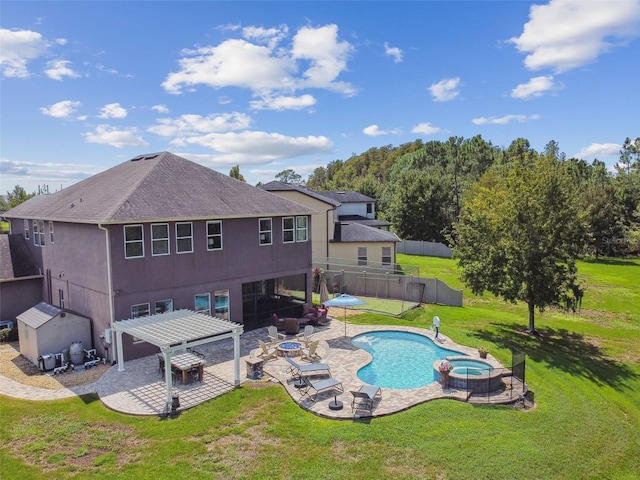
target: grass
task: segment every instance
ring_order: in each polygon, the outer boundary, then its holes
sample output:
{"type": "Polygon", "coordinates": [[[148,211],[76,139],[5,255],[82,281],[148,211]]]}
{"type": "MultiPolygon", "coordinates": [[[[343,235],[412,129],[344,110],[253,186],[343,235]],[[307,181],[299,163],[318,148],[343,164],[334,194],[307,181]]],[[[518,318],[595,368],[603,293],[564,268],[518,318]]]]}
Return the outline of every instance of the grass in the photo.
{"type": "MultiPolygon", "coordinates": [[[[640,468],[640,296],[637,283],[640,260],[582,262],[578,268],[588,286],[581,313],[568,315],[551,309],[535,317],[540,336],[525,335],[527,314],[525,306],[507,304],[489,295],[477,298],[466,293],[464,308],[427,305],[396,318],[367,313],[349,318],[350,322],[386,325],[399,324],[427,327],[435,314],[442,319],[441,331],[457,342],[472,346],[482,344],[507,365],[513,348],[527,354],[527,382],[534,393],[537,406],[527,412],[506,406],[474,405],[446,400],[433,401],[387,417],[357,421],[337,421],[318,418],[300,409],[279,386],[267,382],[249,384],[167,420],[122,415],[104,408],[95,396],[41,403],[3,398],[0,404],[0,460],[2,479],[101,478],[250,479],[303,477],[307,479],[378,478],[507,479],[637,479],[640,468]]],[[[407,263],[420,264],[421,276],[436,276],[455,287],[458,272],[452,260],[410,257],[407,263]]]]}

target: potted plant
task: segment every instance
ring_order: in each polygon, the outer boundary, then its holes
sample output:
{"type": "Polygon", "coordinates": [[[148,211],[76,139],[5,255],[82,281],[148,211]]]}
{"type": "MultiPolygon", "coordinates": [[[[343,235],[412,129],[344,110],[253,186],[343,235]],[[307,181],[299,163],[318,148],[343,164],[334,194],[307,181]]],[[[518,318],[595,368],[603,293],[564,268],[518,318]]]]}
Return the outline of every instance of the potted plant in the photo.
{"type": "Polygon", "coordinates": [[[480,358],[485,359],[487,358],[488,350],[485,346],[480,345],[479,347],[478,345],[478,350],[480,358]]]}
{"type": "Polygon", "coordinates": [[[450,372],[452,371],[453,367],[450,363],[446,361],[442,361],[438,368],[441,378],[442,386],[444,387],[448,386],[449,376],[450,372]]]}

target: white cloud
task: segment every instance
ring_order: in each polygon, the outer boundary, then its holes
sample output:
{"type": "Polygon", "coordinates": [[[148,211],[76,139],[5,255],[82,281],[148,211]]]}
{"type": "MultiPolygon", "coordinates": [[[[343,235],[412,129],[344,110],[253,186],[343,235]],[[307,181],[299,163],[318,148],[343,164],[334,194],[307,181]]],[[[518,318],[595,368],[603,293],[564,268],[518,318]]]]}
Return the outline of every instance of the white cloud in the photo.
{"type": "Polygon", "coordinates": [[[46,53],[49,45],[42,37],[39,33],[27,30],[11,30],[0,27],[0,67],[2,74],[7,77],[25,78],[29,77],[30,73],[27,67],[29,61],[36,59],[46,53]]]}
{"type": "Polygon", "coordinates": [[[540,116],[536,114],[532,115],[514,114],[510,114],[502,117],[481,117],[473,119],[472,118],[472,122],[477,125],[505,125],[514,121],[518,122],[523,123],[527,122],[531,120],[536,120],[540,118],[540,116]]]}
{"type": "Polygon", "coordinates": [[[573,156],[580,159],[593,160],[599,157],[607,157],[617,155],[619,155],[622,145],[613,143],[606,143],[602,144],[598,143],[593,143],[587,147],[581,149],[581,151],[573,156]]]}
{"type": "Polygon", "coordinates": [[[72,63],[68,60],[58,59],[47,62],[47,67],[45,70],[45,74],[50,78],[54,80],[62,81],[63,77],[76,78],[80,76],[70,68],[67,66],[72,63]]]}
{"type": "Polygon", "coordinates": [[[40,163],[36,162],[11,160],[4,158],[0,158],[0,173],[5,177],[16,177],[16,181],[29,192],[32,187],[25,185],[25,178],[33,185],[55,184],[65,183],[65,186],[99,173],[99,167],[94,165],[72,164],[49,162],[44,162],[40,163]]]}
{"type": "Polygon", "coordinates": [[[278,45],[287,33],[286,27],[282,26],[277,29],[268,29],[249,27],[243,29],[244,35],[254,42],[243,39],[229,39],[217,45],[203,47],[193,50],[184,50],[179,61],[179,71],[168,74],[162,85],[168,93],[180,94],[184,88],[204,85],[217,89],[227,87],[236,87],[250,89],[255,95],[269,97],[274,92],[290,93],[305,88],[318,88],[330,90],[350,95],[355,93],[355,89],[348,83],[337,81],[338,76],[346,69],[346,63],[352,48],[348,42],[338,42],[337,37],[337,25],[327,25],[320,27],[302,27],[295,35],[290,49],[278,45]]]}
{"type": "Polygon", "coordinates": [[[363,129],[363,134],[374,137],[379,136],[392,134],[395,135],[401,133],[400,129],[381,130],[378,125],[373,124],[363,129]]]}
{"type": "Polygon", "coordinates": [[[397,47],[390,47],[386,41],[384,44],[385,52],[385,54],[394,58],[394,62],[397,63],[401,63],[403,59],[403,53],[401,49],[397,47]]]}
{"type": "Polygon", "coordinates": [[[57,118],[68,118],[74,114],[81,105],[81,102],[77,101],[66,100],[58,102],[47,107],[40,108],[40,111],[45,115],[57,118]]]}
{"type": "Polygon", "coordinates": [[[167,106],[163,104],[158,104],[160,105],[155,105],[151,107],[151,110],[162,114],[166,114],[169,113],[169,110],[167,106]]]}
{"type": "Polygon", "coordinates": [[[186,138],[185,143],[199,145],[212,149],[223,154],[216,159],[226,165],[238,163],[247,164],[259,164],[271,162],[275,160],[293,158],[302,156],[330,152],[334,144],[325,136],[291,137],[275,133],[256,131],[236,132],[213,133],[202,136],[186,138]]]}
{"type": "Polygon", "coordinates": [[[412,128],[412,133],[423,134],[429,135],[438,133],[442,131],[442,129],[441,128],[432,126],[430,123],[424,122],[426,123],[421,123],[412,128]]]}
{"type": "Polygon", "coordinates": [[[460,85],[460,77],[444,79],[437,83],[433,84],[428,88],[434,98],[434,101],[441,102],[452,100],[458,96],[460,92],[459,92],[458,88],[460,85]]]}
{"type": "Polygon", "coordinates": [[[544,68],[551,68],[560,73],[592,62],[600,55],[621,44],[626,40],[638,35],[638,25],[640,21],[640,2],[635,0],[595,1],[571,0],[551,0],[548,4],[530,6],[529,22],[525,24],[522,34],[509,40],[521,52],[527,54],[524,63],[529,70],[538,70],[544,68]]]}
{"type": "Polygon", "coordinates": [[[561,86],[554,84],[554,78],[550,75],[545,76],[540,76],[531,78],[528,83],[518,85],[517,87],[512,90],[511,95],[512,98],[523,99],[527,99],[540,97],[547,92],[554,91],[561,89],[561,86]]]}
{"type": "Polygon", "coordinates": [[[174,119],[158,119],[159,124],[148,128],[149,132],[162,136],[169,137],[187,137],[201,134],[226,132],[232,130],[240,130],[248,128],[251,124],[251,117],[242,113],[235,112],[231,113],[209,115],[205,117],[193,114],[186,114],[174,119]]]}
{"type": "Polygon", "coordinates": [[[113,118],[120,119],[125,118],[128,114],[127,110],[118,103],[112,103],[108,104],[101,108],[100,113],[97,117],[105,119],[113,118]]]}
{"type": "Polygon", "coordinates": [[[312,95],[306,94],[297,97],[291,96],[266,97],[255,101],[250,102],[250,108],[256,110],[274,110],[278,111],[289,110],[299,110],[310,107],[316,104],[316,100],[312,95]]]}
{"type": "Polygon", "coordinates": [[[93,143],[109,145],[119,148],[126,147],[147,147],[150,145],[137,134],[137,129],[133,127],[123,129],[119,129],[106,125],[98,125],[94,131],[95,132],[88,132],[84,134],[85,138],[88,143],[93,143]]]}

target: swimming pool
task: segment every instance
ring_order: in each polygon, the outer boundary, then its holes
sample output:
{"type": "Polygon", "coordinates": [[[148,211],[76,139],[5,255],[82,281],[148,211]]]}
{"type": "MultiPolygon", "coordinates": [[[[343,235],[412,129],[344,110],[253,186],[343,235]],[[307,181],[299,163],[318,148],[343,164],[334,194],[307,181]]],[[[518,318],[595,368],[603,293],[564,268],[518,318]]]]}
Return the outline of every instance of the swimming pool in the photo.
{"type": "Polygon", "coordinates": [[[372,355],[372,361],[357,372],[358,378],[364,382],[384,388],[403,389],[418,388],[432,383],[438,380],[439,376],[431,368],[434,361],[451,355],[460,356],[464,354],[454,350],[441,348],[426,336],[410,332],[396,331],[377,331],[355,336],[352,340],[353,345],[366,351],[372,355]]]}

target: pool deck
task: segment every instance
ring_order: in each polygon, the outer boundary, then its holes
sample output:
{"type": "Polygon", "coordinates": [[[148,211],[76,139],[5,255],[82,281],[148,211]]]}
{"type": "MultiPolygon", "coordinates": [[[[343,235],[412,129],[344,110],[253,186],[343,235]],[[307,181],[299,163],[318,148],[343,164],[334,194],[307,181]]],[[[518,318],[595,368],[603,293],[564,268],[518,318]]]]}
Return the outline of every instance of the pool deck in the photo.
{"type": "MultiPolygon", "coordinates": [[[[425,402],[440,399],[451,399],[473,403],[512,403],[519,400],[527,387],[511,376],[505,376],[505,389],[471,398],[466,391],[443,387],[437,382],[418,388],[401,390],[382,388],[380,397],[375,400],[372,411],[351,408],[352,396],[350,392],[365,384],[356,377],[358,369],[370,362],[371,357],[367,352],[351,345],[351,338],[362,333],[384,330],[408,331],[434,339],[433,331],[407,326],[372,326],[347,324],[347,338],[344,337],[345,324],[335,318],[328,325],[315,330],[312,340],[320,340],[318,351],[321,357],[318,361],[329,365],[332,377],[342,383],[345,392],[334,390],[320,391],[315,402],[301,395],[287,371],[289,365],[283,357],[267,360],[264,365],[264,377],[260,380],[246,379],[246,360],[258,353],[258,339],[267,340],[267,328],[245,332],[240,339],[240,369],[241,383],[249,382],[270,381],[281,384],[300,407],[322,417],[337,419],[348,419],[383,416],[399,412],[425,402]],[[331,410],[328,405],[335,400],[343,402],[342,410],[331,410]]],[[[125,362],[125,371],[119,372],[115,364],[94,383],[68,389],[62,388],[53,390],[27,386],[0,376],[0,395],[31,400],[52,400],[90,393],[97,393],[101,401],[109,408],[123,413],[135,415],[163,415],[165,411],[165,383],[159,372],[157,356],[154,355],[125,362]]],[[[233,370],[233,343],[231,338],[199,347],[196,349],[206,355],[206,364],[203,381],[187,385],[174,385],[174,393],[179,395],[180,407],[178,411],[190,408],[235,389],[233,370]]],[[[433,340],[443,347],[456,350],[478,359],[477,349],[456,344],[441,334],[442,340],[433,340]]],[[[496,368],[505,368],[489,354],[486,361],[496,368]]],[[[320,375],[309,378],[313,381],[328,377],[320,375]]],[[[309,364],[297,358],[298,363],[309,364]]]]}

